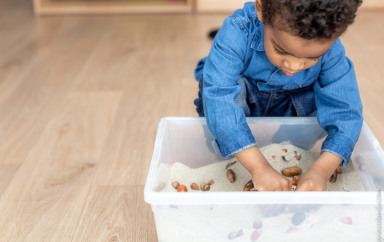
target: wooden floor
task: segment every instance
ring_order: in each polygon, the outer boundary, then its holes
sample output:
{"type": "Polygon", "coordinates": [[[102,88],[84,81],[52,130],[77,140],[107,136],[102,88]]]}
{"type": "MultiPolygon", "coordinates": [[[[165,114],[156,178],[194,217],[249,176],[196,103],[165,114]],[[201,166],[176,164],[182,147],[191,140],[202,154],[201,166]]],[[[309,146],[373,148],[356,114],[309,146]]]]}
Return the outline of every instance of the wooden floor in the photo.
{"type": "MultiPolygon", "coordinates": [[[[194,80],[193,71],[197,61],[208,53],[211,43],[207,36],[208,31],[220,25],[226,15],[176,15],[90,16],[86,17],[68,16],[35,18],[32,13],[32,1],[22,0],[3,0],[0,4],[0,217],[0,241],[157,241],[154,219],[150,206],[144,202],[143,191],[153,149],[158,122],[163,116],[196,116],[193,103],[197,90],[197,84],[194,80]]],[[[384,44],[384,12],[365,12],[360,13],[355,23],[343,37],[347,53],[354,62],[363,101],[365,119],[380,142],[384,145],[384,44]]]]}

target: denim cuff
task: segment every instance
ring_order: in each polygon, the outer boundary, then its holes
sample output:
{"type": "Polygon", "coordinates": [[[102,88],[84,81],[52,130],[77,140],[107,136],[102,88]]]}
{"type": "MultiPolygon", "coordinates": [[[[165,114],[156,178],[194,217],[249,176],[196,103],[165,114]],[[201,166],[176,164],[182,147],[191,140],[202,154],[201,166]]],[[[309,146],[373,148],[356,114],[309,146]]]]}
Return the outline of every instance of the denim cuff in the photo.
{"type": "Polygon", "coordinates": [[[354,148],[355,144],[350,138],[342,134],[337,134],[329,136],[328,136],[322,145],[321,152],[326,151],[330,152],[341,157],[343,160],[341,164],[338,166],[346,167],[348,164],[350,160],[351,155],[354,148]]]}
{"type": "Polygon", "coordinates": [[[236,125],[236,126],[224,132],[218,136],[215,140],[218,148],[222,156],[226,159],[232,158],[233,154],[234,154],[252,146],[256,146],[256,143],[247,123],[236,125]]]}

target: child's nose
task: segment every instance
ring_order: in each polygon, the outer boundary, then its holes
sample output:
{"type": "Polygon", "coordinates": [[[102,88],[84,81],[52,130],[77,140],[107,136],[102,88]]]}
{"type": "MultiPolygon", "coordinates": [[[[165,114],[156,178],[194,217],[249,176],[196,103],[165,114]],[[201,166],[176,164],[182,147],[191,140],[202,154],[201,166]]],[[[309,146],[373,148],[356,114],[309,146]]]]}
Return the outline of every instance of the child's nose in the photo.
{"type": "Polygon", "coordinates": [[[304,65],[305,65],[304,61],[296,60],[284,60],[283,63],[284,68],[285,68],[289,71],[294,72],[298,72],[304,69],[304,65]]]}

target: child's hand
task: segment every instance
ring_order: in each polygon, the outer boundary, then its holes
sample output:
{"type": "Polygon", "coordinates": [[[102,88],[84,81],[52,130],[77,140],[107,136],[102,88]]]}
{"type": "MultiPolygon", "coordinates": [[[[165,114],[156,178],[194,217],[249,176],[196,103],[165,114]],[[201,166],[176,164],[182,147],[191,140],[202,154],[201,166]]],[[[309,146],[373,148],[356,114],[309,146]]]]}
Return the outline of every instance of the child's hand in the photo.
{"type": "Polygon", "coordinates": [[[332,174],[338,166],[342,161],[342,158],[332,153],[325,151],[320,156],[310,167],[304,175],[300,179],[297,184],[296,191],[327,191],[327,182],[332,174]]]}
{"type": "Polygon", "coordinates": [[[312,170],[308,170],[300,179],[297,184],[296,191],[326,191],[327,189],[327,178],[326,178],[322,176],[317,172],[312,170]]]}
{"type": "Polygon", "coordinates": [[[254,186],[257,191],[291,191],[291,181],[279,173],[274,169],[270,166],[266,166],[261,169],[255,170],[251,172],[252,178],[252,179],[254,186]]]}
{"type": "Polygon", "coordinates": [[[235,156],[246,169],[250,172],[255,189],[259,191],[291,191],[291,181],[286,178],[275,170],[271,166],[257,147],[253,146],[235,154],[235,156]]]}

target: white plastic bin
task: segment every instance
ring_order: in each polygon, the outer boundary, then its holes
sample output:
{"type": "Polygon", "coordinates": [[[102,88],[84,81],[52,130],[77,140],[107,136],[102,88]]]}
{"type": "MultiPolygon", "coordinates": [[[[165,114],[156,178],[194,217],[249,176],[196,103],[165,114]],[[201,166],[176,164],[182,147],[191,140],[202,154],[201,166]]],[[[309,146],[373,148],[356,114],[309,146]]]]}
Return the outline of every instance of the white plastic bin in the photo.
{"type": "MultiPolygon", "coordinates": [[[[364,123],[359,140],[352,155],[352,165],[358,172],[365,189],[364,192],[193,192],[181,193],[160,191],[159,184],[167,181],[169,170],[159,170],[159,165],[180,162],[192,168],[196,168],[216,162],[222,162],[223,158],[218,153],[213,144],[214,140],[207,128],[205,118],[176,118],[171,117],[162,119],[159,125],[152,159],[145,187],[144,196],[146,202],[151,204],[155,219],[158,240],[163,242],[180,242],[197,241],[201,242],[226,241],[369,241],[378,241],[384,234],[381,216],[384,208],[381,189],[384,185],[384,153],[368,126],[364,123]],[[365,167],[364,171],[357,169],[362,163],[365,167]]],[[[324,139],[321,135],[322,130],[318,124],[316,118],[248,118],[247,121],[259,147],[273,143],[287,141],[301,148],[319,152],[324,139]]]]}

